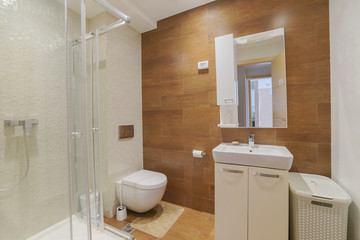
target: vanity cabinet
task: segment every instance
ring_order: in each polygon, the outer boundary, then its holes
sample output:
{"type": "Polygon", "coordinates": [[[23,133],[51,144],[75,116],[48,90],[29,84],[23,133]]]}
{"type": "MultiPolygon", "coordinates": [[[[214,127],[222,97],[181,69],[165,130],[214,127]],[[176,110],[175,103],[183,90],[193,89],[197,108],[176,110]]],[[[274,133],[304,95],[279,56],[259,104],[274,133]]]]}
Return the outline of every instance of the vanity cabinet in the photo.
{"type": "Polygon", "coordinates": [[[280,170],[254,167],[249,167],[248,212],[248,240],[260,240],[265,239],[284,240],[288,240],[288,212],[289,198],[288,175],[288,171],[284,170],[280,170]]]}
{"type": "Polygon", "coordinates": [[[237,165],[215,163],[215,239],[218,240],[224,239],[243,240],[247,240],[247,232],[248,222],[247,218],[248,194],[248,167],[237,165]]]}
{"type": "Polygon", "coordinates": [[[281,170],[220,163],[215,163],[215,240],[227,239],[238,240],[261,240],[265,239],[272,240],[288,240],[288,170],[281,170]]]}

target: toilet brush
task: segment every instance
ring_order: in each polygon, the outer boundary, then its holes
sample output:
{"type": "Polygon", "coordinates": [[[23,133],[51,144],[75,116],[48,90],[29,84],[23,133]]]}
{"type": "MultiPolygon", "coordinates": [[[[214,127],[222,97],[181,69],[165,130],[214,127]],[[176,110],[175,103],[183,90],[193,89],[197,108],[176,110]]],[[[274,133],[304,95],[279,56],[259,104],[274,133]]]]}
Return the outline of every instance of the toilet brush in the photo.
{"type": "Polygon", "coordinates": [[[123,198],[122,185],[120,187],[120,193],[121,193],[120,197],[121,195],[120,200],[120,207],[122,210],[123,206],[123,198]]]}
{"type": "Polygon", "coordinates": [[[119,200],[120,200],[120,206],[117,207],[116,215],[116,219],[119,221],[122,221],[126,219],[127,217],[127,211],[125,206],[123,206],[123,194],[121,184],[120,186],[120,190],[121,196],[119,200]]]}

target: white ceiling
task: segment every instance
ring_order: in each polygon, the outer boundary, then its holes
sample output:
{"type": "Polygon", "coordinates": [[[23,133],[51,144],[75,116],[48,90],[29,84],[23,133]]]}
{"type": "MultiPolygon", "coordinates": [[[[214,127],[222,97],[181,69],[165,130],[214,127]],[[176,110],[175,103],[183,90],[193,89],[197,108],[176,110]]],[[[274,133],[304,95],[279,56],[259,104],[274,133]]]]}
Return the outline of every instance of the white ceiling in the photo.
{"type": "MultiPolygon", "coordinates": [[[[157,28],[157,21],[182,12],[192,9],[210,2],[214,1],[216,0],[106,0],[127,15],[131,17],[131,21],[130,25],[135,29],[141,33],[157,28]]],[[[86,0],[86,6],[87,18],[91,18],[105,11],[105,9],[98,4],[92,0],[86,0]]],[[[79,0],[68,0],[68,6],[73,10],[80,13],[80,5],[79,0]]]]}

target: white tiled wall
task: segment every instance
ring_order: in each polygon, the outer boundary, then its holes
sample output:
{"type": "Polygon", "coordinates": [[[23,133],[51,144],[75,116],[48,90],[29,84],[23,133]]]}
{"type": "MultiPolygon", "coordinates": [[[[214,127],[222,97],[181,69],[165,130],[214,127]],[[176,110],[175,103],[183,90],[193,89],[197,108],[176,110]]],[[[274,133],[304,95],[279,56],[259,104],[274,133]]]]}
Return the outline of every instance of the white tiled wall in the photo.
{"type": "MultiPolygon", "coordinates": [[[[0,101],[0,189],[17,182],[24,173],[26,165],[22,127],[12,128],[4,127],[3,121],[7,119],[27,119],[34,118],[39,120],[39,125],[29,133],[27,138],[30,150],[30,168],[29,175],[21,185],[13,190],[0,193],[0,240],[12,240],[23,239],[63,219],[68,216],[67,147],[66,140],[66,86],[65,63],[65,39],[64,6],[55,1],[41,0],[12,0],[10,1],[0,1],[0,101]]],[[[69,17],[75,34],[80,27],[80,22],[77,14],[70,13],[69,17]]]]}

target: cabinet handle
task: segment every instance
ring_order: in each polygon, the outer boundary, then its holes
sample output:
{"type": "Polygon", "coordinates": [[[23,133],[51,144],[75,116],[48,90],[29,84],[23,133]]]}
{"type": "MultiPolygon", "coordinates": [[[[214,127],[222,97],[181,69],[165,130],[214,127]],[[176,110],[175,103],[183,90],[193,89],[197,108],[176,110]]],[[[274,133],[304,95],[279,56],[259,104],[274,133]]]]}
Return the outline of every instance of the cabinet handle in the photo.
{"type": "Polygon", "coordinates": [[[230,169],[220,168],[221,173],[222,172],[237,173],[241,174],[244,172],[241,170],[236,170],[230,169]]]}
{"type": "Polygon", "coordinates": [[[254,172],[253,174],[254,176],[258,176],[272,178],[277,178],[282,179],[283,177],[283,175],[275,174],[267,174],[259,172],[254,172]]]}

